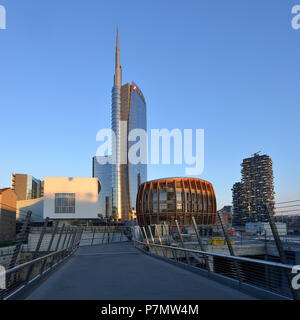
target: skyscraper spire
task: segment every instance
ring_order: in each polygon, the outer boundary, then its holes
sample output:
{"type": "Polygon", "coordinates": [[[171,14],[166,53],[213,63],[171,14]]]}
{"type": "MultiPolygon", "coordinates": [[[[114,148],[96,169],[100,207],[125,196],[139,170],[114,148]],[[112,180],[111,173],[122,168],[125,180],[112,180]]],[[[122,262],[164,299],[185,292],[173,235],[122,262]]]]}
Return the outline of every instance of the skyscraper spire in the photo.
{"type": "Polygon", "coordinates": [[[119,48],[119,35],[118,24],[117,27],[117,34],[116,43],[116,47],[119,48]]]}
{"type": "Polygon", "coordinates": [[[114,86],[121,86],[122,84],[122,72],[120,62],[120,56],[119,43],[119,39],[118,24],[117,27],[117,32],[116,43],[115,60],[115,69],[114,82],[114,86]]]}

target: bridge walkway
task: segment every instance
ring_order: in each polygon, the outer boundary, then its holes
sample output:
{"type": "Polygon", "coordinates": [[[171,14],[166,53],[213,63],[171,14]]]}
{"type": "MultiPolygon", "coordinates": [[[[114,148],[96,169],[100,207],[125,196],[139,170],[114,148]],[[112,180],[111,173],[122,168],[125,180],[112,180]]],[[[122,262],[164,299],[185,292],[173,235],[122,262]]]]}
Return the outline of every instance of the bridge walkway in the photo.
{"type": "Polygon", "coordinates": [[[256,298],[202,276],[142,253],[134,247],[132,243],[125,242],[102,245],[80,247],[75,256],[68,261],[27,295],[26,299],[31,300],[149,300],[177,300],[181,299],[188,300],[224,299],[229,300],[247,300],[256,298]]]}

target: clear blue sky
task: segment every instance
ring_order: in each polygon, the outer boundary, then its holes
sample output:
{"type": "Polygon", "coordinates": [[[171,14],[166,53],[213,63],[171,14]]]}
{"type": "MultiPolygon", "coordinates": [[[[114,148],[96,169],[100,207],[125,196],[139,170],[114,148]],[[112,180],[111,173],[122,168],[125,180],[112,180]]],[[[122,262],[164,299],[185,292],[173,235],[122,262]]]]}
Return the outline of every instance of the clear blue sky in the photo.
{"type": "MultiPolygon", "coordinates": [[[[214,1],[210,0],[116,1],[92,0],[85,1],[69,0],[0,0],[7,10],[7,30],[0,30],[0,72],[1,148],[0,187],[10,186],[11,172],[28,173],[42,179],[46,176],[91,176],[92,158],[99,144],[95,138],[98,130],[110,126],[111,89],[113,78],[116,24],[119,23],[121,58],[124,83],[134,80],[141,88],[148,104],[148,128],[203,128],[205,132],[205,170],[200,177],[214,183],[219,207],[231,203],[231,186],[240,179],[240,164],[243,159],[260,150],[273,158],[274,168],[276,201],[300,199],[299,140],[300,97],[299,82],[300,58],[300,32],[291,28],[291,8],[300,1],[276,0],[225,0],[214,1]]],[[[184,168],[175,165],[169,166],[150,166],[148,178],[184,175],[184,168]]]]}

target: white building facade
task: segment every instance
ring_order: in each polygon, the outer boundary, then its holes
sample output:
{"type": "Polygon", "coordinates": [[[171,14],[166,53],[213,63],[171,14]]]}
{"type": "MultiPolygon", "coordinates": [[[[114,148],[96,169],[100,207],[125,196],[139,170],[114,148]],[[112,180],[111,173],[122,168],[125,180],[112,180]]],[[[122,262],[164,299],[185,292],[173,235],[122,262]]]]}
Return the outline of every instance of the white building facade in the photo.
{"type": "Polygon", "coordinates": [[[43,215],[44,219],[47,217],[54,220],[60,219],[61,220],[89,220],[98,218],[98,195],[100,191],[100,186],[98,178],[84,178],[62,177],[46,177],[44,183],[44,202],[43,215]]]}

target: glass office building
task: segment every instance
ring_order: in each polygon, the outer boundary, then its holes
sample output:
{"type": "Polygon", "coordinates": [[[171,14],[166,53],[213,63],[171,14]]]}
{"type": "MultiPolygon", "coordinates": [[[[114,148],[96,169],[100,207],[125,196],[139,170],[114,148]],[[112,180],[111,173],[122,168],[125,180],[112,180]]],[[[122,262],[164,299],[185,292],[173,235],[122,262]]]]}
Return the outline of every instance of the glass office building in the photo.
{"type": "MultiPolygon", "coordinates": [[[[145,99],[141,91],[136,84],[132,83],[130,91],[131,94],[130,99],[130,105],[128,127],[128,132],[135,129],[142,129],[147,131],[147,127],[146,104],[145,99]]],[[[129,163],[128,166],[129,186],[128,188],[130,192],[129,196],[131,207],[131,209],[136,210],[136,199],[139,185],[147,180],[147,164],[140,163],[134,164],[129,163]]],[[[128,148],[130,148],[135,142],[128,141],[128,148]]],[[[144,149],[147,150],[147,144],[144,149]]]]}
{"type": "MultiPolygon", "coordinates": [[[[101,186],[101,190],[99,194],[99,208],[98,212],[102,218],[108,218],[112,216],[112,203],[111,205],[112,199],[112,166],[110,163],[104,164],[100,164],[96,159],[101,157],[93,157],[93,177],[97,177],[99,181],[101,186]]],[[[110,156],[106,156],[107,160],[109,161],[110,156]]]]}
{"type": "MultiPolygon", "coordinates": [[[[93,177],[98,177],[102,187],[99,198],[100,206],[100,212],[105,212],[105,217],[111,217],[123,221],[131,219],[132,212],[136,210],[135,206],[137,193],[139,184],[147,180],[147,165],[139,163],[137,164],[131,164],[128,160],[128,151],[132,145],[136,143],[128,141],[128,135],[132,129],[140,129],[147,130],[146,105],[145,99],[140,89],[135,83],[122,85],[122,71],[120,63],[119,36],[117,31],[117,40],[115,54],[115,69],[114,82],[112,90],[112,102],[111,127],[115,135],[116,139],[112,141],[112,147],[111,164],[102,165],[97,162],[95,156],[93,160],[93,177]]],[[[145,149],[147,149],[147,145],[144,145],[145,149]]]]}

